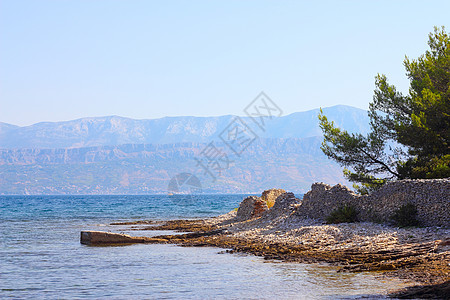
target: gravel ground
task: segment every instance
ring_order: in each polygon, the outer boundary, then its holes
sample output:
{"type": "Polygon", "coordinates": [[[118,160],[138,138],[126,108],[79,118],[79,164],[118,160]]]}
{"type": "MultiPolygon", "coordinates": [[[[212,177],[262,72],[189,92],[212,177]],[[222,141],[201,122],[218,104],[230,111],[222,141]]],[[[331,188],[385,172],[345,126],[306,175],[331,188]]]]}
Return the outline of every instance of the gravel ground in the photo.
{"type": "MultiPolygon", "coordinates": [[[[377,249],[392,249],[401,244],[410,244],[431,242],[436,241],[446,241],[450,240],[450,229],[437,227],[413,228],[399,228],[386,225],[366,222],[358,223],[324,224],[312,219],[302,219],[292,214],[285,214],[274,220],[263,220],[259,219],[240,222],[233,222],[236,212],[232,211],[230,213],[213,218],[205,220],[205,224],[218,226],[222,228],[226,228],[228,232],[237,237],[244,238],[266,240],[266,241],[283,243],[291,245],[308,245],[322,248],[325,250],[330,250],[352,248],[360,248],[361,250],[374,251],[377,249]]],[[[439,248],[439,252],[450,250],[450,246],[444,243],[439,248]]]]}

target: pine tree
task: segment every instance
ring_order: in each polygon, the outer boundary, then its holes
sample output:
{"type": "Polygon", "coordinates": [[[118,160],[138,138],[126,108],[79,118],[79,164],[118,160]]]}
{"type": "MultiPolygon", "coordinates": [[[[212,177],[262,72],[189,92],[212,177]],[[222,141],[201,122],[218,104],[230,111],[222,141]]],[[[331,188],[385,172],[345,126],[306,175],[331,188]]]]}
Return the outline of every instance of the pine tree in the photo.
{"type": "Polygon", "coordinates": [[[367,192],[380,186],[389,180],[412,178],[450,178],[450,39],[444,28],[435,27],[434,32],[429,34],[428,44],[430,48],[425,54],[416,59],[410,60],[407,56],[404,61],[407,76],[410,81],[409,93],[405,95],[398,91],[394,85],[389,84],[386,76],[378,74],[376,78],[376,87],[373,100],[370,104],[369,113],[371,132],[365,136],[361,134],[351,134],[344,130],[338,128],[326,118],[322,111],[319,116],[320,126],[324,134],[324,139],[321,149],[329,157],[345,167],[344,174],[350,181],[363,184],[358,187],[360,192],[367,192]]]}

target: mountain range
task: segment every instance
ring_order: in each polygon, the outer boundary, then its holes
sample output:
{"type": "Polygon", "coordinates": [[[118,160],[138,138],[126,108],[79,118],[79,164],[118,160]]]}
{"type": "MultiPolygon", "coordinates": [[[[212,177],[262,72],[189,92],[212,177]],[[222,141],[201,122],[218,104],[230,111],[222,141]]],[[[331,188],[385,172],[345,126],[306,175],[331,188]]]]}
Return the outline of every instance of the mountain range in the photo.
{"type": "MultiPolygon", "coordinates": [[[[335,163],[327,159],[320,149],[322,139],[317,117],[319,109],[267,119],[263,128],[258,127],[249,116],[240,118],[255,134],[256,138],[240,153],[236,153],[221,139],[222,133],[236,116],[204,117],[168,117],[159,119],[137,120],[114,116],[94,118],[86,118],[64,122],[47,122],[21,127],[0,122],[0,194],[134,194],[167,193],[169,180],[180,173],[190,173],[199,178],[204,193],[251,193],[274,187],[296,192],[305,192],[313,182],[346,183],[342,175],[342,169],[335,163]],[[209,162],[207,170],[200,161],[208,162],[205,153],[212,146],[224,156],[221,168],[209,162]]],[[[367,111],[347,106],[335,106],[323,109],[326,116],[340,127],[352,132],[366,133],[369,129],[367,111]]]]}
{"type": "MultiPolygon", "coordinates": [[[[125,144],[168,144],[188,142],[199,143],[206,143],[218,138],[219,135],[235,117],[230,115],[215,117],[167,117],[155,119],[138,120],[115,116],[88,118],[62,122],[44,122],[22,127],[0,122],[0,148],[76,148],[98,146],[109,146],[125,144]]],[[[307,138],[321,135],[317,117],[319,109],[294,113],[280,117],[266,118],[266,126],[263,130],[256,125],[250,117],[242,117],[243,121],[261,138],[307,138]]],[[[366,111],[348,106],[339,105],[323,109],[325,115],[339,126],[353,132],[368,132],[368,117],[366,111]]]]}

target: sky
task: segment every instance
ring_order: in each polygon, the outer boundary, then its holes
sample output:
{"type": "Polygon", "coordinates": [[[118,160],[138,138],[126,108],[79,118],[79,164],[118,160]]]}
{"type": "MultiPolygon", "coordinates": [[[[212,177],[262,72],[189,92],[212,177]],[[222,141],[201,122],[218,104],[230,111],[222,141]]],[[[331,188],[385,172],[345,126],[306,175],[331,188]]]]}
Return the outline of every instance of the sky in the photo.
{"type": "Polygon", "coordinates": [[[243,110],[262,90],[282,109],[285,114],[341,104],[367,109],[373,95],[375,76],[379,73],[385,74],[403,93],[408,91],[408,83],[403,65],[404,57],[416,58],[427,50],[428,35],[435,26],[445,26],[450,31],[450,1],[265,1],[235,0],[211,1],[63,0],[44,1],[0,0],[0,121],[22,126],[44,121],[61,121],[87,117],[114,115],[139,119],[159,118],[166,116],[193,116],[244,115],[243,110]]]}

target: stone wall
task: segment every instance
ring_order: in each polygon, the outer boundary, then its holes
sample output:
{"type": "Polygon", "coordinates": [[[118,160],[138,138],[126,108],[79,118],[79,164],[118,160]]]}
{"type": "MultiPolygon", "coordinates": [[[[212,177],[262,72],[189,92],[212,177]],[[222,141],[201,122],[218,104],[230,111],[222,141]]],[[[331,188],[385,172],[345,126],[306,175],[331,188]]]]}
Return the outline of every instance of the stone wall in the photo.
{"type": "Polygon", "coordinates": [[[362,196],[355,193],[348,188],[339,184],[333,187],[323,183],[313,183],[311,190],[304,195],[302,203],[297,209],[295,213],[297,216],[324,220],[334,210],[344,205],[350,205],[354,206],[358,213],[358,217],[360,221],[368,221],[387,222],[390,218],[395,210],[408,203],[414,204],[417,208],[419,221],[426,226],[441,226],[450,227],[450,179],[433,179],[429,180],[405,180],[390,182],[377,191],[369,195],[362,196]]]}

